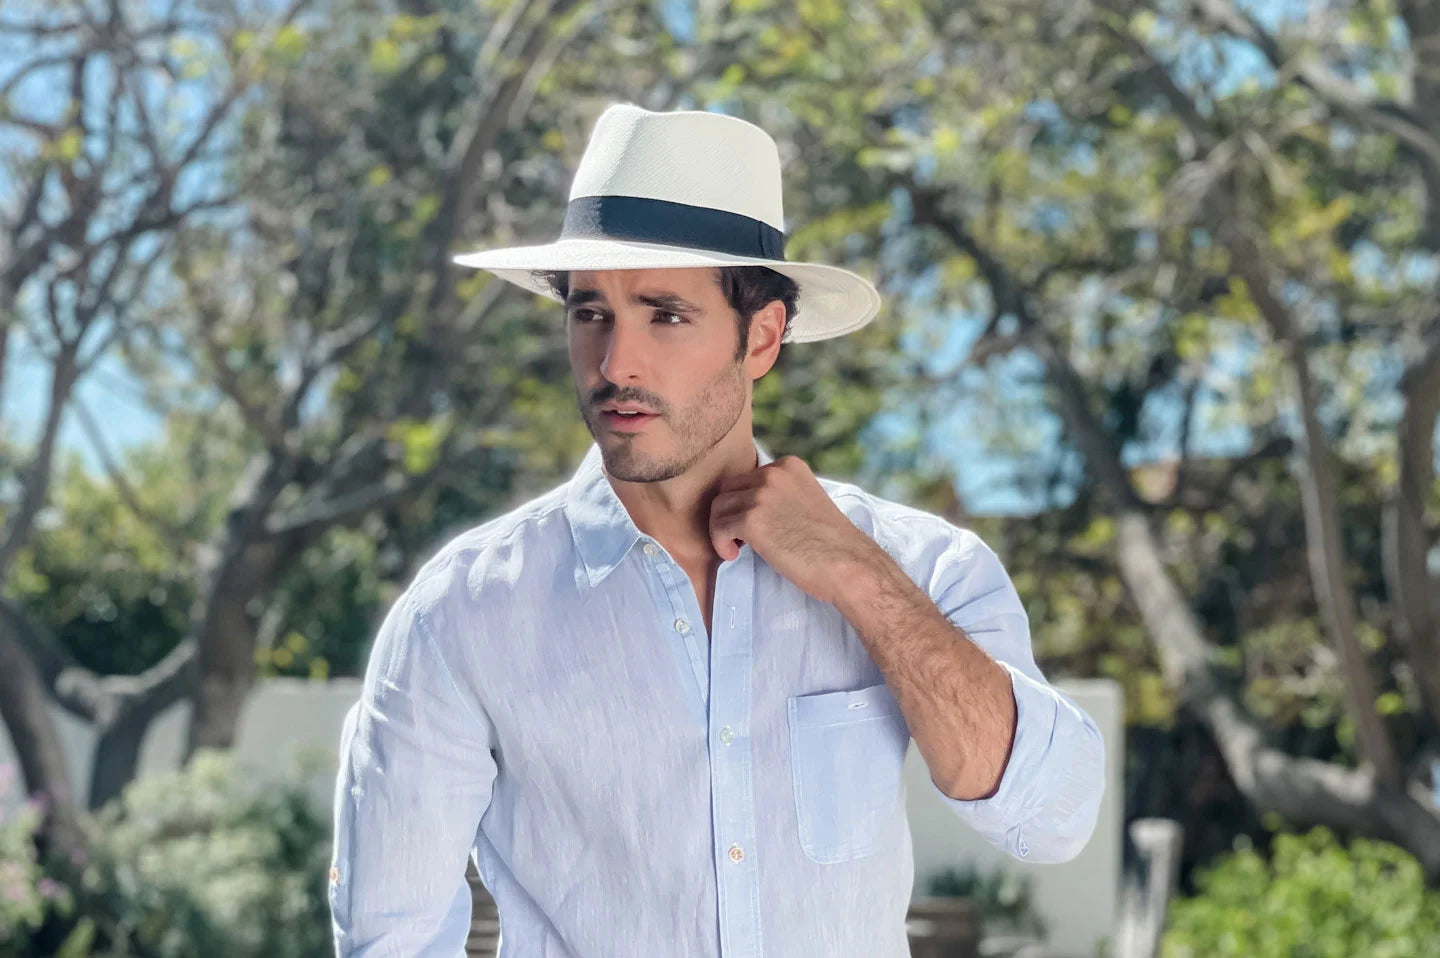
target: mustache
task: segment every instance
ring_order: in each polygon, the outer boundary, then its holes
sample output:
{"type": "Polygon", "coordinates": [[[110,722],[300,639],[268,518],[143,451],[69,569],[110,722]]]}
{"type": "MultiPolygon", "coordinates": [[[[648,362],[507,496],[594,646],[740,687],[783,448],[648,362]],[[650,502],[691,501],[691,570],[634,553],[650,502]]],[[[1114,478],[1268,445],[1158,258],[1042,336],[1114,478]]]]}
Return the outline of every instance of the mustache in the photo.
{"type": "Polygon", "coordinates": [[[663,414],[663,408],[661,404],[641,397],[625,397],[603,396],[595,399],[589,403],[590,407],[598,412],[602,405],[613,403],[619,404],[632,403],[641,405],[654,410],[659,414],[663,414]]]}

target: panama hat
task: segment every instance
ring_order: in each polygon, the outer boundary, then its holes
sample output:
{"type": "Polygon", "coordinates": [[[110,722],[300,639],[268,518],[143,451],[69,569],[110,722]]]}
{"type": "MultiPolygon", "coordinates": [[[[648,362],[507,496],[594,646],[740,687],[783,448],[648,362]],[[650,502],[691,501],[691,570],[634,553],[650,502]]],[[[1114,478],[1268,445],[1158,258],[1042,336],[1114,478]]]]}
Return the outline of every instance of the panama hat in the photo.
{"type": "Polygon", "coordinates": [[[752,123],[727,115],[703,111],[655,112],[627,102],[608,105],[596,122],[573,179],[560,236],[552,243],[472,251],[453,257],[458,265],[485,269],[504,280],[550,299],[560,299],[533,270],[604,270],[722,266],[764,266],[791,277],[800,288],[788,342],[818,341],[846,334],[866,326],[878,313],[881,298],[872,283],[853,272],[827,264],[785,261],[780,154],[771,135],[752,123]]]}

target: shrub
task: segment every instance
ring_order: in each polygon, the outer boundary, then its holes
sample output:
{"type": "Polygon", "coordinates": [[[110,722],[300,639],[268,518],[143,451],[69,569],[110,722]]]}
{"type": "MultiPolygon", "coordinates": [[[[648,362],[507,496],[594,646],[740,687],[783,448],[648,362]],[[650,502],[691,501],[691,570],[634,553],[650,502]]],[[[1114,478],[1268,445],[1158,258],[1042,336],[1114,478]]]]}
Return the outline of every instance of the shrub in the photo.
{"type": "Polygon", "coordinates": [[[1346,958],[1429,958],[1440,941],[1440,893],[1426,889],[1422,870],[1414,858],[1394,845],[1359,838],[1345,848],[1328,829],[1316,828],[1305,834],[1278,834],[1269,861],[1245,845],[1197,876],[1198,896],[1174,902],[1162,952],[1164,958],[1346,958]]]}
{"type": "Polygon", "coordinates": [[[31,934],[41,927],[50,911],[65,916],[73,907],[73,900],[67,888],[45,874],[37,855],[35,837],[44,815],[43,801],[33,798],[22,802],[15,786],[15,766],[7,764],[0,767],[0,958],[17,958],[30,954],[29,941],[31,934]]]}
{"type": "Polygon", "coordinates": [[[64,898],[65,890],[50,878],[44,876],[36,857],[34,836],[43,816],[38,802],[29,801],[15,811],[7,811],[0,805],[0,958],[22,955],[27,952],[26,944],[32,932],[39,928],[44,921],[48,900],[64,898]]]}
{"type": "Polygon", "coordinates": [[[89,856],[75,888],[79,912],[93,923],[99,954],[173,958],[213,955],[241,958],[316,958],[332,954],[326,884],[330,837],[328,819],[317,813],[308,788],[312,759],[300,760],[300,781],[252,783],[226,752],[199,750],[184,770],[148,775],[130,784],[118,798],[82,822],[90,841],[89,856]]]}

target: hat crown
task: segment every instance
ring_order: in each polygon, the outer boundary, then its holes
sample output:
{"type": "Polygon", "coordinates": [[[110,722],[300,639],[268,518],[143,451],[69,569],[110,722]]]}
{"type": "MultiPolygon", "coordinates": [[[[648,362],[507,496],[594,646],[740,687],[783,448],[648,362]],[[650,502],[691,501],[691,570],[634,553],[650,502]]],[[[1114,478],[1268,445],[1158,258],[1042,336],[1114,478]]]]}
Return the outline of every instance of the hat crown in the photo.
{"type": "Polygon", "coordinates": [[[628,196],[655,199],[741,214],[783,231],[783,214],[779,152],[773,139],[760,127],[735,117],[703,111],[655,112],[628,103],[609,106],[597,120],[571,186],[569,199],[593,196],[628,196]]]}

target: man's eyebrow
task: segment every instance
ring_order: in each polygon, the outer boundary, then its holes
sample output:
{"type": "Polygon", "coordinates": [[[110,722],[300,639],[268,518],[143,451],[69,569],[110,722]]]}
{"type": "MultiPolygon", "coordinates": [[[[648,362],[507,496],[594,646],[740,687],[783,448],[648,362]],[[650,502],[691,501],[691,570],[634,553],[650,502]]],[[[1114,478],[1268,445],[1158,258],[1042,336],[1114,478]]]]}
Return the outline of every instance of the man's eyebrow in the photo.
{"type": "Polygon", "coordinates": [[[639,302],[645,305],[677,312],[695,312],[700,308],[677,295],[670,293],[654,293],[648,295],[642,294],[634,298],[639,302]]]}
{"type": "MultiPolygon", "coordinates": [[[[698,311],[700,307],[675,294],[657,292],[633,296],[635,302],[655,308],[687,313],[698,311]]],[[[569,290],[565,303],[567,307],[594,302],[605,303],[606,299],[603,293],[596,289],[582,288],[569,290]]]]}
{"type": "Polygon", "coordinates": [[[565,302],[566,307],[597,301],[604,302],[604,295],[597,289],[578,289],[572,288],[568,293],[565,302]]]}

